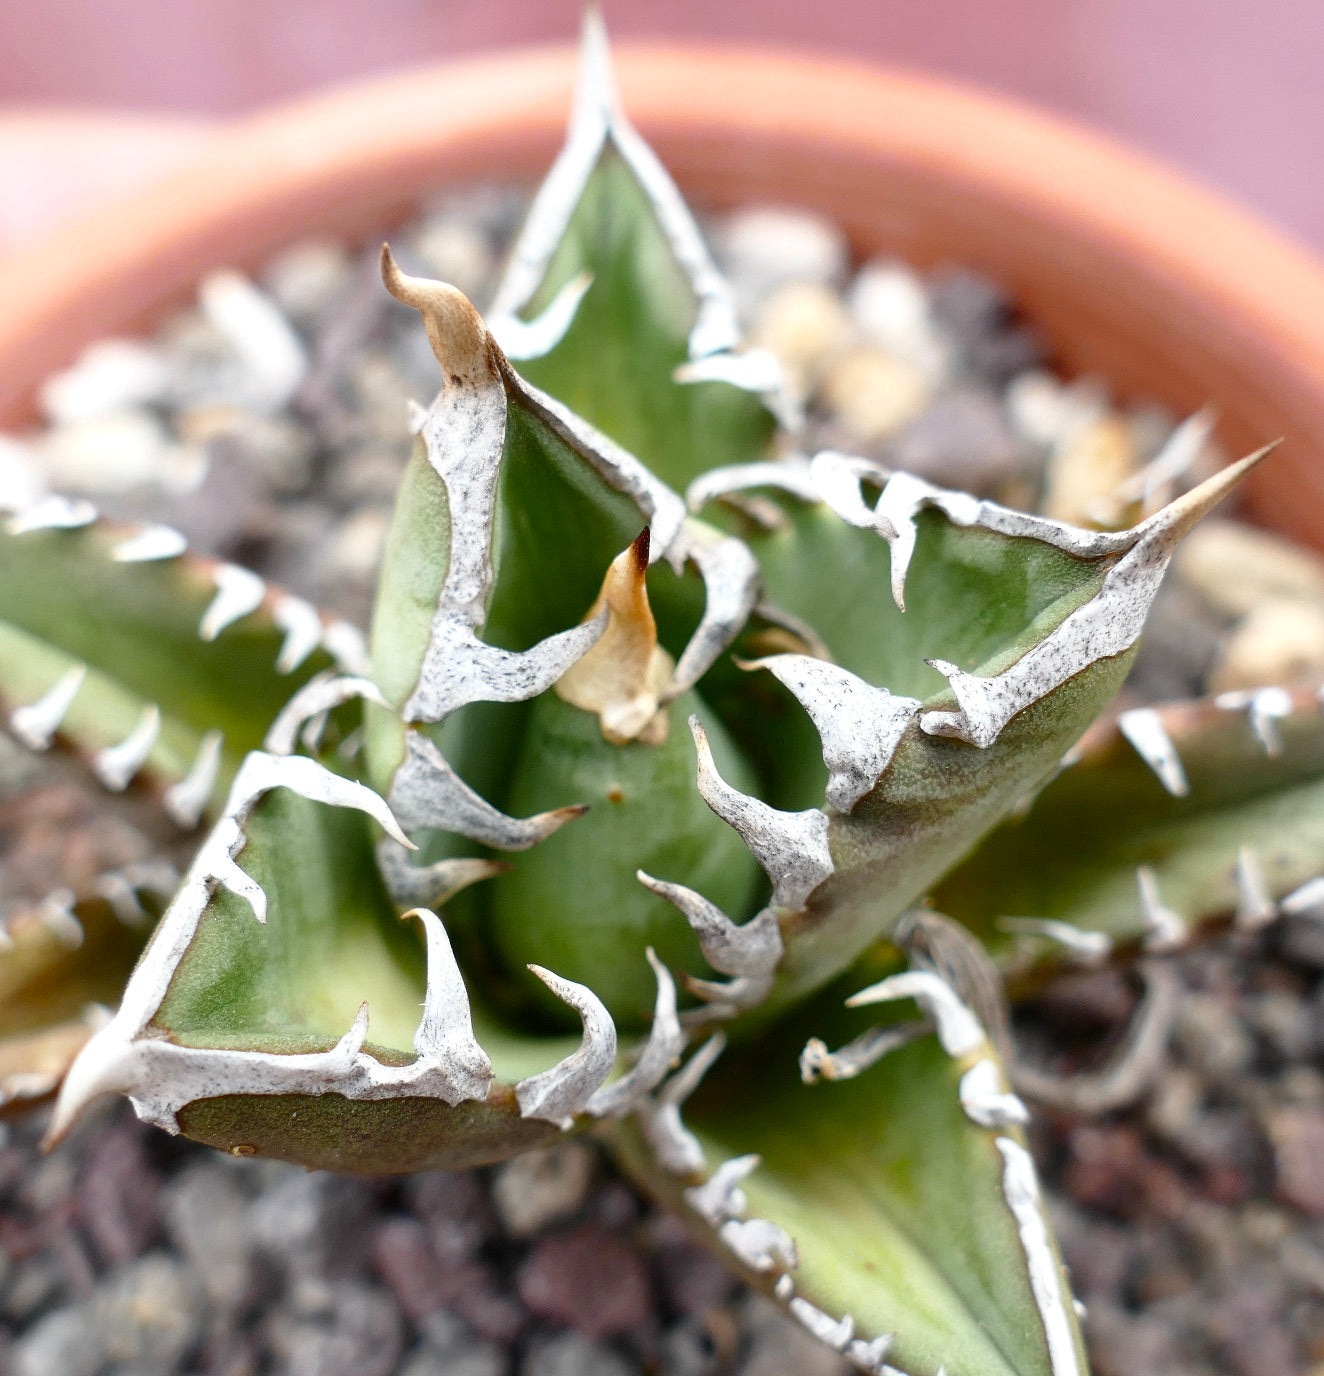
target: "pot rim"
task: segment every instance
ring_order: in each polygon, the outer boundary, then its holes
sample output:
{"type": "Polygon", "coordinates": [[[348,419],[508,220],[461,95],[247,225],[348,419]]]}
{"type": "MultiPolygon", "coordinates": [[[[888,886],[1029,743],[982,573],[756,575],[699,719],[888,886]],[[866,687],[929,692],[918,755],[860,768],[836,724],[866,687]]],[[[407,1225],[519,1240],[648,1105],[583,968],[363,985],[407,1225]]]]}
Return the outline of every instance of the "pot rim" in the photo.
{"type": "MultiPolygon", "coordinates": [[[[778,199],[836,215],[860,252],[897,251],[924,264],[954,260],[993,273],[1055,345],[1066,368],[1102,372],[1125,394],[1152,395],[1184,408],[1212,399],[1223,407],[1223,438],[1240,449],[1287,433],[1283,458],[1264,466],[1251,505],[1299,538],[1324,539],[1324,470],[1324,267],[1288,237],[1188,178],[1110,139],[1007,98],[927,76],[842,59],[746,45],[622,42],[613,54],[627,110],[690,195],[713,205],[778,199]]],[[[537,177],[561,141],[573,82],[574,50],[561,45],[461,59],[356,81],[236,122],[207,141],[194,165],[82,215],[0,265],[0,424],[28,419],[38,383],[96,338],[141,328],[217,265],[253,266],[297,234],[362,234],[399,219],[447,182],[537,177]]]]}

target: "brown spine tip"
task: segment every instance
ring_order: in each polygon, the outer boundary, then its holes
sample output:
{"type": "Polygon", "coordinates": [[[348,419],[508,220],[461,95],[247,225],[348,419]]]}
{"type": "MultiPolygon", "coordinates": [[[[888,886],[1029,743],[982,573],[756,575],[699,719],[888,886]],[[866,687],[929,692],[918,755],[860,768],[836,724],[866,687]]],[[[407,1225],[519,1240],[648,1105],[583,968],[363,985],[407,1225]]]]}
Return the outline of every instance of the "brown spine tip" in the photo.
{"type": "Polygon", "coordinates": [[[490,381],[498,377],[496,348],[479,313],[464,294],[449,284],[408,274],[399,267],[388,244],[383,243],[381,253],[381,271],[384,284],[393,297],[419,311],[423,318],[429,341],[441,367],[447,383],[474,384],[490,381]]]}
{"type": "Polygon", "coordinates": [[[636,575],[642,576],[648,568],[650,552],[650,527],[645,527],[636,538],[630,548],[634,558],[636,575]]]}

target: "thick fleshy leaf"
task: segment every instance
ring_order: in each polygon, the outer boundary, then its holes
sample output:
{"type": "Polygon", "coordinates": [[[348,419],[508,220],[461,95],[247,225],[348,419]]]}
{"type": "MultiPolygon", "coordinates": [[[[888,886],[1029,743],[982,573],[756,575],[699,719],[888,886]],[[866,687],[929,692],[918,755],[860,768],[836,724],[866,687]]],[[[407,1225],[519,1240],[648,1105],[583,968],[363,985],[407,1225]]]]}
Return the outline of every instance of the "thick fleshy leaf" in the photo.
{"type": "Polygon", "coordinates": [[[132,528],[98,520],[88,504],[50,498],[0,524],[0,711],[11,734],[36,749],[60,742],[81,754],[104,784],[118,791],[137,781],[161,793],[166,810],[183,826],[192,826],[221,800],[244,753],[260,745],[268,724],[303,681],[337,663],[350,668],[362,661],[362,641],[352,628],[323,617],[307,603],[267,586],[248,570],[187,554],[182,538],[162,527],[132,528]]]}
{"type": "MultiPolygon", "coordinates": [[[[1087,1371],[1066,1279],[1050,1236],[1020,1128],[1024,1108],[1009,1092],[987,1042],[967,1013],[965,1028],[943,1027],[949,1050],[931,1033],[894,1047],[852,1077],[804,1084],[797,1068],[798,1043],[780,1030],[771,1042],[718,1062],[685,1110],[684,1128],[703,1151],[703,1167],[689,1176],[666,1168],[654,1150],[658,1129],[647,1120],[621,1142],[623,1159],[638,1179],[672,1205],[754,1282],[772,1290],[803,1324],[866,1371],[925,1376],[1075,1376],[1087,1371]]],[[[866,1034],[867,1020],[826,1015],[833,1028],[797,1015],[795,1026],[846,1037],[866,1034]]],[[[856,1068],[846,1050],[834,1073],[856,1068]]]]}
{"type": "Polygon", "coordinates": [[[534,1002],[542,996],[522,972],[527,960],[561,967],[556,951],[579,948],[602,923],[632,931],[633,968],[623,968],[601,948],[596,963],[576,952],[567,975],[586,978],[606,960],[614,977],[601,991],[615,1015],[637,1022],[650,1004],[653,978],[642,952],[652,943],[666,955],[693,943],[683,922],[635,880],[635,870],[665,853],[712,854],[736,898],[746,899],[758,878],[752,861],[710,814],[689,783],[680,792],[674,782],[692,770],[692,752],[682,733],[667,744],[611,743],[603,737],[597,713],[558,703],[530,712],[528,704],[553,688],[594,646],[607,625],[607,610],[590,615],[609,565],[628,547],[657,564],[647,581],[664,647],[675,663],[654,691],[673,717],[702,705],[686,692],[740,628],[756,597],[757,569],[745,546],[686,517],[681,499],[623,450],[516,375],[469,302],[451,288],[402,275],[387,253],[383,267],[390,290],[422,311],[447,382],[424,421],[388,541],[373,630],[374,676],[391,708],[369,711],[369,774],[422,848],[419,862],[531,849],[591,807],[573,842],[512,861],[512,873],[492,885],[497,927],[515,915],[493,938],[483,891],[474,895],[456,929],[468,948],[497,952],[534,1002]],[[662,799],[643,796],[667,776],[671,837],[656,819],[662,799]],[[562,885],[554,877],[568,856],[578,882],[562,885]],[[566,714],[583,716],[584,731],[561,730],[566,714]],[[558,935],[544,948],[533,937],[534,929],[558,935]],[[641,838],[633,856],[623,832],[641,838]],[[531,903],[538,920],[521,917],[531,903]],[[643,526],[652,538],[635,544],[643,526]]]}
{"type": "Polygon", "coordinates": [[[682,486],[710,467],[759,459],[771,441],[774,418],[759,393],[778,385],[771,357],[732,355],[739,331],[728,289],[712,262],[698,227],[668,175],[623,114],[617,99],[600,21],[592,15],[586,22],[578,93],[564,149],[536,198],[491,310],[492,327],[526,377],[630,450],[665,482],[682,486]]]}
{"type": "Polygon", "coordinates": [[[1324,871],[1324,713],[1314,685],[1131,710],[1098,725],[1083,741],[1078,755],[1037,797],[1027,811],[1005,822],[937,888],[935,902],[974,928],[991,947],[1005,949],[1011,940],[997,925],[1002,918],[1052,919],[1126,943],[1166,944],[1204,923],[1229,917],[1248,929],[1272,920],[1282,899],[1289,910],[1314,908],[1308,887],[1324,871]]]}
{"type": "MultiPolygon", "coordinates": [[[[89,1101],[106,1092],[126,1093],[143,1119],[232,1151],[291,1159],[312,1167],[381,1171],[458,1168],[504,1157],[547,1141],[566,1124],[626,1108],[655,1084],[679,1046],[671,980],[659,971],[656,1068],[597,1099],[617,1060],[617,1039],[610,1019],[591,993],[546,971],[541,976],[584,1017],[583,1039],[527,1038],[499,1028],[473,1007],[441,919],[428,910],[404,914],[423,926],[425,950],[386,893],[374,862],[374,825],[401,841],[399,828],[380,797],[306,759],[253,753],[237,775],[223,815],[204,844],[129,981],[117,1013],[83,1048],[65,1080],[51,1133],[57,1140],[89,1101]]],[[[471,867],[456,875],[454,887],[483,876],[471,867]]]]}
{"type": "MultiPolygon", "coordinates": [[[[828,650],[842,656],[837,665],[808,654],[776,654],[759,661],[795,695],[816,728],[827,773],[827,871],[815,858],[816,884],[794,905],[777,898],[786,951],[769,998],[786,1002],[832,977],[933,887],[956,859],[1042,782],[1120,686],[1168,558],[1180,537],[1258,457],[1234,466],[1129,532],[1086,532],[933,487],[907,475],[889,475],[865,461],[827,453],[798,475],[825,503],[793,511],[785,527],[754,539],[772,597],[798,617],[818,617],[828,650]],[[949,684],[935,694],[913,671],[926,658],[949,684]],[[802,579],[793,577],[805,534],[813,547],[802,579]],[[865,631],[856,645],[845,636],[853,619],[865,631]]],[[[728,808],[724,814],[749,842],[778,835],[782,867],[804,851],[792,834],[796,812],[743,820],[728,808]]],[[[755,475],[761,486],[770,481],[765,464],[755,475]]]]}

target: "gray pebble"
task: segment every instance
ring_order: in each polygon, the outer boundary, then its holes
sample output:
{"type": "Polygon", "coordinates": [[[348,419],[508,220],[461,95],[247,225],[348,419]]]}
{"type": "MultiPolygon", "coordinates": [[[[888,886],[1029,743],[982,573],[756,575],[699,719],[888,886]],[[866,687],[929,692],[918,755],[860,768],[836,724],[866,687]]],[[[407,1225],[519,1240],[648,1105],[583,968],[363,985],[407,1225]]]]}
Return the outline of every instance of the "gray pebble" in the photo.
{"type": "Polygon", "coordinates": [[[940,485],[971,491],[977,495],[990,496],[1027,469],[1027,450],[1008,425],[1002,406],[990,392],[970,387],[961,387],[939,394],[921,414],[892,439],[884,451],[884,462],[914,473],[940,485]]]}
{"type": "Polygon", "coordinates": [[[418,1348],[407,1357],[399,1370],[399,1376],[505,1376],[509,1365],[505,1354],[494,1344],[478,1342],[469,1347],[452,1351],[444,1355],[427,1346],[418,1348]]]}
{"type": "Polygon", "coordinates": [[[585,1142],[568,1141],[542,1151],[529,1152],[497,1168],[492,1183],[492,1199],[498,1215],[507,1232],[517,1238],[529,1237],[545,1228],[548,1224],[566,1219],[578,1211],[583,1205],[596,1169],[597,1155],[585,1142]]]}
{"type": "Polygon", "coordinates": [[[92,1301],[91,1311],[105,1355],[112,1361],[129,1364],[162,1376],[177,1370],[181,1362],[202,1341],[205,1305],[200,1284],[190,1270],[160,1250],[110,1274],[92,1301]]]}
{"type": "Polygon", "coordinates": [[[295,1272],[326,1276],[342,1276],[356,1273],[363,1265],[366,1243],[364,1223],[372,1208],[372,1195],[362,1183],[349,1177],[305,1172],[291,1168],[263,1190],[251,1207],[250,1224],[255,1243],[295,1272]]]}
{"type": "Polygon", "coordinates": [[[280,253],[268,263],[262,275],[262,286],[281,310],[300,328],[310,331],[315,330],[338,303],[348,287],[354,268],[353,257],[343,245],[331,241],[311,240],[301,242],[280,253]]]}
{"type": "Polygon", "coordinates": [[[715,256],[730,282],[742,314],[747,318],[755,305],[778,287],[792,281],[839,285],[848,268],[848,248],[839,227],[809,212],[781,207],[750,207],[731,214],[712,227],[712,245],[715,256]]]}
{"type": "Polygon", "coordinates": [[[264,1269],[257,1259],[247,1217],[247,1199],[231,1173],[217,1168],[211,1161],[201,1160],[172,1179],[163,1191],[162,1210],[167,1233],[173,1245],[191,1262],[212,1305],[223,1313],[239,1310],[253,1298],[264,1279],[264,1269]]]}
{"type": "Polygon", "coordinates": [[[270,1347],[284,1361],[286,1376],[392,1376],[405,1343],[405,1324],[389,1295],[380,1290],[344,1280],[328,1287],[324,1302],[296,1317],[283,1313],[275,1314],[269,1332],[270,1347]]]}
{"type": "Polygon", "coordinates": [[[1175,1041],[1186,1060],[1210,1079],[1216,1082],[1240,1075],[1251,1065],[1254,1055],[1253,1040],[1226,1001],[1213,995],[1193,992],[1187,994],[1180,1006],[1175,1031],[1175,1041]]]}
{"type": "Polygon", "coordinates": [[[56,1311],[42,1319],[16,1342],[9,1356],[13,1376],[93,1376],[102,1368],[104,1356],[99,1337],[98,1325],[87,1306],[77,1306],[56,1311]]]}
{"type": "Polygon", "coordinates": [[[660,1343],[660,1356],[662,1368],[667,1376],[721,1376],[721,1361],[710,1336],[700,1325],[692,1320],[686,1320],[667,1329],[660,1343]]]}
{"type": "Polygon", "coordinates": [[[40,1253],[25,1257],[15,1271],[0,1303],[0,1318],[19,1323],[32,1319],[63,1293],[65,1278],[63,1269],[53,1256],[40,1253]]]}
{"type": "Polygon", "coordinates": [[[616,1350],[579,1333],[567,1332],[533,1345],[520,1370],[520,1376],[640,1376],[642,1369],[634,1360],[628,1359],[616,1350]]]}

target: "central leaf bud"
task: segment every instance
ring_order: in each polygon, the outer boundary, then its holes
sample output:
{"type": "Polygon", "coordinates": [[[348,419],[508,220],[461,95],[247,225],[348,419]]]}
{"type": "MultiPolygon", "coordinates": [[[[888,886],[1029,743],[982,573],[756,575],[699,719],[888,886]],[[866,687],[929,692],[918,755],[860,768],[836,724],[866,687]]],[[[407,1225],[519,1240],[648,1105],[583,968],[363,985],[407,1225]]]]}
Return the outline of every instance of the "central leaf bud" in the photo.
{"type": "Polygon", "coordinates": [[[693,689],[666,701],[674,660],[660,645],[646,587],[649,547],[646,531],[612,563],[586,620],[607,611],[608,623],[597,643],[533,704],[504,805],[513,815],[529,815],[571,802],[588,804],[589,812],[514,860],[513,868],[491,887],[491,935],[501,962],[514,972],[535,961],[593,989],[624,1028],[647,1024],[656,982],[643,953],[650,944],[669,968],[699,974],[708,971],[696,940],[678,910],[637,883],[636,870],[672,876],[709,896],[728,913],[746,914],[755,908],[762,873],[739,837],[705,805],[695,786],[695,752],[685,720],[697,711],[708,723],[711,746],[724,777],[745,790],[756,787],[749,766],[693,689]]]}

